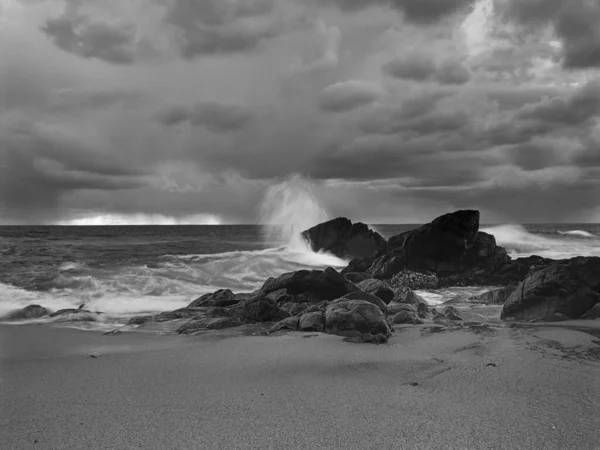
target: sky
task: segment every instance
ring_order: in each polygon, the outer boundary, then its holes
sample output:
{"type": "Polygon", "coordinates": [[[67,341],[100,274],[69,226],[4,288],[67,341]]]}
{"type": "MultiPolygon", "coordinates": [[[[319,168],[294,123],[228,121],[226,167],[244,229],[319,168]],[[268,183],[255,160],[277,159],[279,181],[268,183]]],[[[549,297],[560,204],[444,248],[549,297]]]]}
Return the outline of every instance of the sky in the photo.
{"type": "Polygon", "coordinates": [[[0,224],[196,223],[200,224],[257,223],[259,206],[269,187],[288,183],[293,190],[299,174],[309,180],[316,199],[334,216],[374,223],[423,223],[455,209],[479,209],[484,223],[600,222],[600,2],[594,0],[188,0],[0,0],[0,224]]]}

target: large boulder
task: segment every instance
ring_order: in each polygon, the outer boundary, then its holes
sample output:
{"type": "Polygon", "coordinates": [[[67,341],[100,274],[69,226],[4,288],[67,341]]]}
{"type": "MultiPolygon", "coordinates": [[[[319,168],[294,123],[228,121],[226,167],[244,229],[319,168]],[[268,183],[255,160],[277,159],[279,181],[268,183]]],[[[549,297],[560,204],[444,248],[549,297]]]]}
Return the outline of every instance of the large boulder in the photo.
{"type": "Polygon", "coordinates": [[[387,314],[388,311],[386,303],[378,297],[372,294],[362,291],[356,291],[345,295],[343,298],[349,300],[357,300],[366,301],[375,305],[381,310],[383,314],[387,314]]]}
{"type": "Polygon", "coordinates": [[[394,299],[395,293],[393,289],[389,285],[383,281],[375,279],[370,279],[359,282],[356,286],[363,291],[376,296],[388,304],[394,299]]]}
{"type": "Polygon", "coordinates": [[[378,233],[372,230],[366,225],[359,222],[354,224],[347,218],[341,217],[317,225],[301,233],[302,237],[307,241],[313,251],[326,251],[344,259],[367,258],[374,256],[380,248],[386,244],[385,239],[378,233]]]}
{"type": "Polygon", "coordinates": [[[373,304],[362,300],[351,300],[342,298],[334,301],[329,304],[325,313],[325,330],[329,333],[352,338],[358,341],[378,343],[385,343],[391,335],[391,330],[385,316],[382,312],[380,308],[373,304]]]}
{"type": "Polygon", "coordinates": [[[257,295],[271,298],[272,295],[277,294],[277,302],[315,302],[325,300],[333,300],[341,297],[348,293],[359,290],[354,284],[349,281],[342,275],[332,268],[327,268],[324,270],[302,270],[294,272],[286,273],[276,278],[271,278],[267,279],[259,291],[257,295]]]}
{"type": "Polygon", "coordinates": [[[235,315],[240,317],[245,321],[254,322],[276,322],[289,317],[289,313],[278,307],[276,303],[269,299],[263,297],[244,301],[231,309],[231,310],[235,315]]]}
{"type": "Polygon", "coordinates": [[[374,276],[378,278],[389,278],[402,269],[407,269],[422,272],[433,272],[440,276],[463,272],[469,268],[479,265],[490,265],[494,266],[510,259],[503,248],[497,246],[493,236],[483,233],[479,234],[479,212],[475,210],[460,210],[437,218],[430,223],[421,227],[390,238],[387,253],[374,263],[371,269],[374,276]]]}
{"type": "Polygon", "coordinates": [[[505,302],[501,315],[503,320],[535,320],[542,321],[550,318],[557,313],[561,314],[571,319],[579,318],[600,302],[600,257],[578,257],[569,260],[561,261],[533,273],[524,280],[505,302]]]}
{"type": "Polygon", "coordinates": [[[325,315],[320,311],[304,313],[299,319],[298,328],[299,331],[313,331],[320,332],[324,331],[325,325],[325,315]]]}
{"type": "Polygon", "coordinates": [[[300,317],[288,317],[274,324],[269,331],[269,333],[274,333],[280,331],[295,331],[298,329],[299,321],[300,317]]]}
{"type": "Polygon", "coordinates": [[[39,305],[33,304],[20,309],[12,311],[2,318],[0,320],[22,320],[39,318],[48,315],[49,311],[45,308],[39,305]]]}

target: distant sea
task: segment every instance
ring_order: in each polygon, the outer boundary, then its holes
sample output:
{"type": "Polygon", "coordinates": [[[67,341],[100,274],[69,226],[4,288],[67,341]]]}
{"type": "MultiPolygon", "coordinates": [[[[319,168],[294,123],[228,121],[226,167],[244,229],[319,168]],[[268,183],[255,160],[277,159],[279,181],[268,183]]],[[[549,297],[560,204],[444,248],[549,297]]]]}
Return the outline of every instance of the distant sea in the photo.
{"type": "MultiPolygon", "coordinates": [[[[184,306],[202,294],[226,287],[236,292],[247,292],[258,288],[266,278],[305,268],[344,267],[347,263],[331,255],[313,253],[301,245],[264,238],[261,227],[253,225],[219,226],[0,226],[0,314],[34,303],[51,309],[70,308],[85,304],[86,309],[105,312],[108,317],[120,321],[129,316],[173,309],[184,306]]],[[[558,259],[580,255],[600,257],[600,224],[482,225],[481,230],[493,234],[499,243],[514,257],[537,255],[558,259]]],[[[420,225],[374,225],[374,229],[387,237],[415,228],[420,225]]]]}

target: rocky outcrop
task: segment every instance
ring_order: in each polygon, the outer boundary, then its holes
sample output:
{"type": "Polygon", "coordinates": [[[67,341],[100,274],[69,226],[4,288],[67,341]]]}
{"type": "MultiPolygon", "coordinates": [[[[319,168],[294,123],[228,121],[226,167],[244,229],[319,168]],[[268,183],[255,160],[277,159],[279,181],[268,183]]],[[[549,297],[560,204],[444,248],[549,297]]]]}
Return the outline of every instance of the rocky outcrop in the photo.
{"type": "Polygon", "coordinates": [[[495,236],[479,231],[479,212],[474,210],[461,210],[438,217],[430,223],[413,230],[405,232],[390,238],[385,248],[380,248],[374,260],[370,257],[363,261],[351,261],[352,272],[360,272],[363,267],[371,263],[364,271],[379,279],[389,279],[403,271],[407,271],[435,274],[438,278],[461,273],[477,268],[489,271],[511,260],[504,249],[496,245],[495,236]]]}
{"type": "Polygon", "coordinates": [[[276,322],[290,316],[289,313],[279,308],[275,302],[265,297],[245,301],[230,310],[233,314],[242,318],[246,322],[276,322]]]}
{"type": "Polygon", "coordinates": [[[308,302],[316,302],[324,300],[333,300],[341,297],[348,293],[359,290],[357,286],[352,283],[334,269],[328,268],[324,270],[302,270],[294,272],[286,273],[276,278],[271,278],[267,279],[259,291],[257,295],[270,298],[278,303],[293,302],[297,303],[308,302]]]}
{"type": "Polygon", "coordinates": [[[378,233],[372,230],[366,225],[359,222],[354,224],[347,218],[340,217],[317,225],[301,233],[302,237],[308,242],[312,250],[316,252],[323,251],[331,253],[343,259],[368,258],[374,256],[386,242],[384,238],[378,233]]]}
{"type": "Polygon", "coordinates": [[[356,285],[361,290],[370,294],[377,296],[387,304],[389,304],[395,296],[395,291],[386,283],[380,280],[374,279],[369,279],[361,282],[356,285]]]}
{"type": "Polygon", "coordinates": [[[420,273],[406,270],[402,270],[393,276],[389,282],[390,285],[395,288],[400,287],[406,287],[414,290],[423,289],[436,289],[439,284],[439,279],[435,274],[429,273],[420,273]]]}
{"type": "Polygon", "coordinates": [[[234,294],[230,289],[221,289],[215,292],[203,295],[189,304],[188,307],[226,307],[238,304],[242,301],[251,298],[253,294],[234,294]]]}
{"type": "Polygon", "coordinates": [[[34,305],[29,305],[21,309],[13,311],[4,316],[0,320],[23,320],[39,318],[44,316],[49,315],[49,311],[45,308],[39,305],[32,304],[34,305]]]}
{"type": "Polygon", "coordinates": [[[360,342],[385,343],[391,335],[391,330],[385,317],[380,308],[373,304],[366,301],[360,300],[338,299],[330,303],[325,312],[325,329],[327,333],[348,337],[360,342]]]}
{"type": "Polygon", "coordinates": [[[501,316],[503,320],[532,320],[543,321],[549,319],[555,314],[561,314],[571,319],[576,319],[583,316],[600,302],[600,257],[578,257],[569,260],[557,262],[528,276],[509,297],[504,304],[501,316]]]}

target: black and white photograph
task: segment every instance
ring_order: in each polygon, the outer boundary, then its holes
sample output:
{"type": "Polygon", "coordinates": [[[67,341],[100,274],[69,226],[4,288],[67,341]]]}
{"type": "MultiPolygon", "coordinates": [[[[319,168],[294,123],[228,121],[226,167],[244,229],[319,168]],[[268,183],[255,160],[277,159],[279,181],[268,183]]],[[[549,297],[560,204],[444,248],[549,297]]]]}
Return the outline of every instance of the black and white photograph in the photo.
{"type": "Polygon", "coordinates": [[[600,0],[0,0],[0,450],[180,449],[533,450],[600,450],[600,0]]]}

